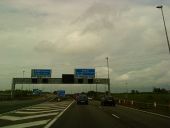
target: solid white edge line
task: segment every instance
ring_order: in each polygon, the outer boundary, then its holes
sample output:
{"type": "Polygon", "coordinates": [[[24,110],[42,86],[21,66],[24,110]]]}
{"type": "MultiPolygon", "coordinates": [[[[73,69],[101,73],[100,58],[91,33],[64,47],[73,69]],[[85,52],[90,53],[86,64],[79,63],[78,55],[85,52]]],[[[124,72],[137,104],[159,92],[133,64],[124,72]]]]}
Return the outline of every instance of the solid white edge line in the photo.
{"type": "Polygon", "coordinates": [[[169,118],[170,120],[170,116],[162,115],[163,114],[154,113],[142,110],[133,108],[120,105],[119,106],[130,109],[138,111],[149,114],[158,116],[166,118],[169,118]]]}
{"type": "Polygon", "coordinates": [[[56,122],[59,117],[63,115],[63,113],[76,101],[72,101],[72,103],[70,103],[70,105],[59,114],[52,120],[43,128],[49,128],[56,122]]]}
{"type": "Polygon", "coordinates": [[[113,114],[111,115],[119,119],[121,117],[116,116],[118,115],[113,114]]]}

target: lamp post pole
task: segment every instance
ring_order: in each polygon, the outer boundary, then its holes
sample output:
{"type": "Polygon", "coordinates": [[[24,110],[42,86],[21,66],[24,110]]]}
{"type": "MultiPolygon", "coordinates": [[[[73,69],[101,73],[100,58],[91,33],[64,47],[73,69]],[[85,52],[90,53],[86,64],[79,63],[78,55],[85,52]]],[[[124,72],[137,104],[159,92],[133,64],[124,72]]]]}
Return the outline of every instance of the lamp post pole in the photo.
{"type": "Polygon", "coordinates": [[[23,69],[23,77],[21,90],[23,90],[23,86],[24,80],[24,75],[25,71],[23,69]]]}
{"type": "MultiPolygon", "coordinates": [[[[97,93],[97,80],[96,82],[96,95],[97,93]]],[[[96,71],[96,76],[95,76],[97,79],[97,73],[96,71]]]]}
{"type": "Polygon", "coordinates": [[[164,13],[163,9],[163,5],[159,5],[161,6],[157,6],[156,8],[161,9],[162,16],[165,30],[166,37],[169,50],[169,54],[170,52],[170,46],[168,34],[166,25],[164,13]]]}
{"type": "Polygon", "coordinates": [[[110,95],[110,82],[109,69],[109,59],[110,58],[106,57],[107,63],[108,75],[108,92],[110,95]]]}

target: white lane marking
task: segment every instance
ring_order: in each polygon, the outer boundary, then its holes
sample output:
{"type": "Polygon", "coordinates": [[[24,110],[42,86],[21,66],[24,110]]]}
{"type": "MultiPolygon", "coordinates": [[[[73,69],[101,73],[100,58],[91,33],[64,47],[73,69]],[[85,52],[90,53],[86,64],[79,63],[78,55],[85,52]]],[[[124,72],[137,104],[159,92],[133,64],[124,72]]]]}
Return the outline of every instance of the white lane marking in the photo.
{"type": "Polygon", "coordinates": [[[42,111],[37,111],[39,112],[35,111],[34,112],[32,111],[17,111],[14,113],[19,114],[36,114],[41,113],[52,112],[56,112],[64,110],[62,109],[58,109],[56,110],[55,108],[54,110],[42,111]]]}
{"type": "Polygon", "coordinates": [[[53,97],[53,99],[46,101],[42,101],[42,103],[40,103],[28,106],[20,108],[13,110],[3,113],[0,114],[0,116],[4,115],[5,114],[13,113],[19,110],[23,109],[34,106],[38,105],[45,104],[54,99],[53,97]]]}
{"type": "Polygon", "coordinates": [[[48,110],[61,109],[65,109],[67,107],[55,107],[41,108],[37,108],[39,107],[35,108],[34,107],[32,108],[20,109],[22,110],[35,111],[48,110]]]}
{"type": "Polygon", "coordinates": [[[166,118],[170,118],[170,116],[162,115],[163,114],[154,113],[146,111],[133,108],[127,107],[120,105],[119,106],[130,109],[138,111],[149,114],[158,116],[166,118]]]}
{"type": "MultiPolygon", "coordinates": [[[[23,110],[32,111],[36,111],[49,110],[61,109],[65,109],[67,107],[59,107],[55,106],[57,107],[33,107],[24,109],[20,109],[22,110],[25,111],[23,110]]],[[[18,111],[19,111],[19,110],[18,109],[18,111]]]]}
{"type": "MultiPolygon", "coordinates": [[[[28,108],[26,109],[22,109],[22,110],[35,111],[41,111],[45,109],[41,109],[39,108],[40,109],[36,108],[35,109],[33,108],[28,108]]],[[[18,109],[18,111],[19,111],[19,110],[18,109]]]]}
{"type": "Polygon", "coordinates": [[[111,115],[119,119],[121,117],[116,116],[118,115],[113,114],[111,115]]]}
{"type": "Polygon", "coordinates": [[[59,112],[54,112],[56,113],[51,113],[36,115],[23,117],[11,116],[1,116],[0,119],[13,121],[22,120],[36,118],[38,118],[47,116],[58,115],[59,112]]]}
{"type": "Polygon", "coordinates": [[[40,105],[50,105],[48,104],[55,105],[67,105],[71,102],[64,101],[62,102],[56,102],[50,103],[52,102],[47,102],[40,105]]]}
{"type": "Polygon", "coordinates": [[[34,107],[45,107],[52,106],[56,106],[56,104],[51,104],[47,105],[41,105],[31,106],[34,107]]]}
{"type": "Polygon", "coordinates": [[[63,113],[76,101],[72,101],[72,103],[70,103],[70,105],[58,115],[45,126],[44,128],[50,128],[57,120],[60,116],[62,116],[63,113]]]}
{"type": "Polygon", "coordinates": [[[65,103],[64,105],[58,104],[52,104],[42,105],[38,105],[30,107],[28,108],[44,108],[42,109],[49,108],[66,108],[69,104],[67,102],[67,106],[65,103]]]}
{"type": "Polygon", "coordinates": [[[66,108],[68,106],[64,107],[66,106],[51,106],[45,107],[41,107],[35,106],[37,107],[31,107],[29,108],[38,109],[43,109],[56,108],[66,108]]]}
{"type": "MultiPolygon", "coordinates": [[[[54,104],[48,103],[50,104],[46,104],[36,105],[34,106],[50,106],[48,105],[53,106],[59,105],[61,104],[52,103],[54,104]]],[[[64,103],[63,107],[65,105],[64,103]]]]}
{"type": "Polygon", "coordinates": [[[36,126],[41,125],[46,125],[44,124],[48,123],[49,119],[48,120],[34,121],[35,122],[25,123],[20,124],[5,126],[0,128],[24,128],[36,126]]]}

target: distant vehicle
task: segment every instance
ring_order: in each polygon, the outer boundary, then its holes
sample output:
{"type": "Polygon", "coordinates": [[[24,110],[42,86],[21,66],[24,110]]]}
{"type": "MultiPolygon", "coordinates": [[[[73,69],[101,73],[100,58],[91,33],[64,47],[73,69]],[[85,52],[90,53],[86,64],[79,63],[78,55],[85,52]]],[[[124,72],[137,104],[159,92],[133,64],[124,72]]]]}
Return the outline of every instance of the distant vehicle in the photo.
{"type": "Polygon", "coordinates": [[[115,106],[115,101],[113,97],[111,96],[105,95],[105,96],[101,98],[101,105],[104,106],[108,105],[111,106],[115,106]]]}
{"type": "Polygon", "coordinates": [[[42,90],[37,89],[33,89],[32,92],[33,95],[40,95],[42,92],[42,90]]]}
{"type": "Polygon", "coordinates": [[[87,95],[83,94],[79,94],[77,97],[76,102],[77,100],[77,104],[84,104],[88,105],[88,99],[87,95]]]}
{"type": "Polygon", "coordinates": [[[65,90],[58,90],[57,92],[57,96],[63,98],[65,97],[65,90]]]}
{"type": "Polygon", "coordinates": [[[56,96],[57,100],[57,101],[61,101],[61,100],[65,99],[65,90],[59,90],[55,91],[56,96]]]}

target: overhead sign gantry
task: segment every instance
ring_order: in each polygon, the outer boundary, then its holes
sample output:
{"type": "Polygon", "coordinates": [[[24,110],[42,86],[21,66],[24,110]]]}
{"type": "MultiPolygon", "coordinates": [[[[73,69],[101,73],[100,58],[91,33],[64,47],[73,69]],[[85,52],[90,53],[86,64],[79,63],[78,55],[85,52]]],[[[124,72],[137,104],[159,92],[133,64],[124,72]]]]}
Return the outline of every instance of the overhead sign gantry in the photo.
{"type": "Polygon", "coordinates": [[[14,98],[15,89],[15,85],[18,84],[109,84],[107,83],[111,80],[110,79],[104,78],[95,78],[95,71],[93,68],[92,70],[86,69],[76,70],[75,68],[75,74],[64,74],[63,73],[62,78],[51,78],[51,73],[52,71],[48,69],[49,70],[39,69],[33,69],[32,71],[31,78],[14,78],[12,79],[11,92],[11,98],[14,98]]]}

